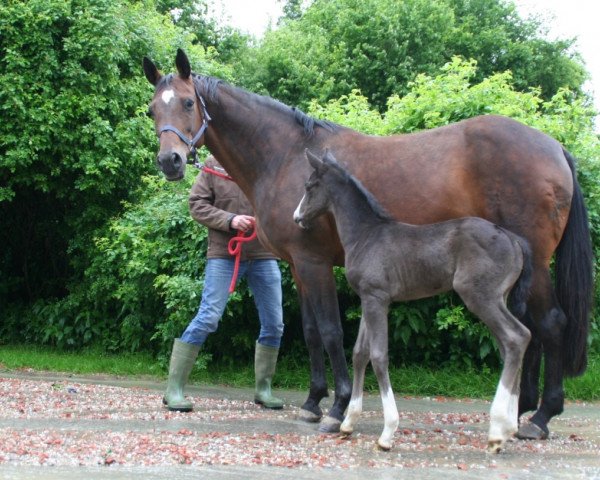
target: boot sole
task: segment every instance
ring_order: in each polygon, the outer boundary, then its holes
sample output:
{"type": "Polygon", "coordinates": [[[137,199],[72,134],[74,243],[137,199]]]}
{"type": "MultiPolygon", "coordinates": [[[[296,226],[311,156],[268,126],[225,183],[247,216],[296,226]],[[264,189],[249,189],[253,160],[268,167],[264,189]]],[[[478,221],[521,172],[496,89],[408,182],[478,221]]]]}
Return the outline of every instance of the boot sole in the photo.
{"type": "Polygon", "coordinates": [[[166,406],[169,411],[184,412],[189,412],[193,411],[193,407],[172,407],[168,405],[168,403],[164,397],[163,396],[162,402],[164,406],[166,406]]]}
{"type": "Polygon", "coordinates": [[[254,403],[259,405],[265,408],[273,410],[282,410],[283,408],[283,406],[269,406],[267,405],[263,402],[256,400],[255,399],[254,403]]]}

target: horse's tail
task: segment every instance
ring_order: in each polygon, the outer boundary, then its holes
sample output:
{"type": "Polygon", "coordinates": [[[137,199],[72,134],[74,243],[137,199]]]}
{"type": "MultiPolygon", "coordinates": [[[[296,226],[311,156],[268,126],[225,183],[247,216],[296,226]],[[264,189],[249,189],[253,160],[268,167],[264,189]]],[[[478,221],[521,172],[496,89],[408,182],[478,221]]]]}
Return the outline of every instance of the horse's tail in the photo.
{"type": "Polygon", "coordinates": [[[574,158],[563,147],[563,152],[571,170],[573,178],[573,195],[567,224],[560,242],[556,250],[555,267],[555,284],[558,301],[566,316],[567,320],[564,338],[564,373],[568,376],[577,376],[583,374],[587,366],[587,342],[593,294],[593,251],[587,213],[581,189],[576,177],[575,164],[574,158]]]}
{"type": "Polygon", "coordinates": [[[508,302],[510,310],[516,318],[520,319],[524,316],[527,309],[527,303],[532,282],[533,272],[533,267],[531,247],[526,239],[515,234],[512,234],[516,242],[520,247],[522,252],[523,262],[521,273],[510,292],[508,302]]]}

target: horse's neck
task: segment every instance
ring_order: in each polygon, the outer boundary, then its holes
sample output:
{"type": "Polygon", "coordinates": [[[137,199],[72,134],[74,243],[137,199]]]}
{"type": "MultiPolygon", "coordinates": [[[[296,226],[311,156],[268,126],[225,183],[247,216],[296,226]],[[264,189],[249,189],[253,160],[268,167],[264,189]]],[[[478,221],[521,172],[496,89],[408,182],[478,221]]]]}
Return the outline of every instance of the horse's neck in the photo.
{"type": "Polygon", "coordinates": [[[212,118],[206,133],[206,146],[236,181],[251,201],[254,194],[254,187],[258,181],[271,182],[281,169],[294,132],[302,132],[299,128],[282,131],[291,122],[290,118],[285,118],[283,112],[270,105],[270,101],[259,96],[228,85],[221,84],[218,88],[218,99],[214,101],[207,99],[207,109],[212,118]]]}

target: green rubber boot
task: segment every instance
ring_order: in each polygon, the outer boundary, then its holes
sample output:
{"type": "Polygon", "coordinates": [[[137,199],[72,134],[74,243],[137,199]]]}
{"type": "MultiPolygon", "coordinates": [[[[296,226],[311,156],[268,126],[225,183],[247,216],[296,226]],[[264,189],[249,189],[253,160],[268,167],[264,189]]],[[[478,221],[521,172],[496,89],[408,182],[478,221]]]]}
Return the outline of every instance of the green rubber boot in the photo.
{"type": "Polygon", "coordinates": [[[163,402],[170,411],[188,412],[193,410],[193,405],[191,401],[185,399],[183,393],[184,386],[187,382],[192,369],[195,363],[200,347],[175,339],[170,360],[169,373],[166,392],[163,398],[163,402]]]}
{"type": "Polygon", "coordinates": [[[272,396],[271,389],[271,381],[275,371],[279,349],[262,345],[257,342],[255,349],[255,380],[256,384],[255,397],[255,402],[262,405],[267,408],[274,409],[279,409],[283,408],[283,400],[272,396]]]}

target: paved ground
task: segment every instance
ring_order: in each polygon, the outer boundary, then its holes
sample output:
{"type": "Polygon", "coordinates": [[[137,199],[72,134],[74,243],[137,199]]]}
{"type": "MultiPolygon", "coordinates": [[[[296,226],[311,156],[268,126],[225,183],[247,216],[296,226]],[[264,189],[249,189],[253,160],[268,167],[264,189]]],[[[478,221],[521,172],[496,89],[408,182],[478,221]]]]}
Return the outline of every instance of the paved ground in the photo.
{"type": "Polygon", "coordinates": [[[16,373],[0,372],[0,393],[4,406],[0,412],[0,480],[70,480],[86,478],[90,480],[149,479],[278,479],[345,480],[414,478],[425,479],[499,479],[600,478],[600,404],[569,404],[561,417],[553,420],[551,438],[545,442],[511,442],[500,455],[489,455],[485,450],[489,403],[478,401],[396,397],[402,420],[391,452],[380,452],[373,447],[382,427],[381,406],[378,395],[366,396],[364,416],[351,438],[318,434],[316,426],[299,421],[296,416],[305,396],[304,392],[281,392],[287,407],[279,412],[263,410],[251,403],[252,391],[213,386],[194,386],[189,392],[197,407],[192,414],[171,414],[162,409],[160,401],[163,384],[106,377],[76,377],[28,372],[16,373]]]}

